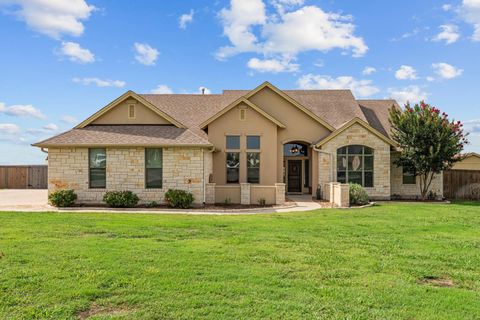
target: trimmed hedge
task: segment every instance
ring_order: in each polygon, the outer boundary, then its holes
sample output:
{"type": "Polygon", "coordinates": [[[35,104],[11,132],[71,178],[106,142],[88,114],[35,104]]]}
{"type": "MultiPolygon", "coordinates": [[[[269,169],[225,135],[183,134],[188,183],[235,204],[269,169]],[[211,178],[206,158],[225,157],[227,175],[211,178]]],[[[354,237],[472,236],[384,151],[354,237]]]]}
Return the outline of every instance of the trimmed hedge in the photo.
{"type": "Polygon", "coordinates": [[[169,207],[176,208],[181,208],[183,209],[190,208],[193,202],[194,202],[194,198],[193,194],[187,191],[176,189],[169,189],[165,194],[165,201],[169,207]]]}
{"type": "Polygon", "coordinates": [[[135,207],[139,201],[139,197],[134,193],[130,191],[109,191],[104,194],[103,200],[109,207],[120,208],[124,208],[135,207]]]}
{"type": "Polygon", "coordinates": [[[60,190],[50,193],[48,197],[49,203],[56,207],[70,207],[74,204],[77,197],[76,193],[71,189],[66,189],[64,190],[60,190]]]}

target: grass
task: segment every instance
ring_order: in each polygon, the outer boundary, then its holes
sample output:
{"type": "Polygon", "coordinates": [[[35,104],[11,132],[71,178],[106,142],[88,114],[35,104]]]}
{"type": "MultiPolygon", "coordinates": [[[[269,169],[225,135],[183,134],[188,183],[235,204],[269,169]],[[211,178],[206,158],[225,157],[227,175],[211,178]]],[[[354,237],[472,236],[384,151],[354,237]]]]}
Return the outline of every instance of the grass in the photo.
{"type": "Polygon", "coordinates": [[[246,216],[191,216],[179,215],[52,213],[0,213],[0,319],[266,319],[480,319],[480,208],[475,202],[443,205],[401,203],[383,205],[365,209],[327,210],[299,213],[246,216]]]}

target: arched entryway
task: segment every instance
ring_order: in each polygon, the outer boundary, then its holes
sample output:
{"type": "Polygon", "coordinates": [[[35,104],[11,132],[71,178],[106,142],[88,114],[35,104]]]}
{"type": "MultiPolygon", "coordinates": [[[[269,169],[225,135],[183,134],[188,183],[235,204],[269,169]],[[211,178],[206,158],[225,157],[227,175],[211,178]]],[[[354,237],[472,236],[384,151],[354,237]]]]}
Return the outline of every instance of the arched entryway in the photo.
{"type": "Polygon", "coordinates": [[[312,150],[308,143],[301,141],[292,141],[283,144],[284,172],[284,182],[286,185],[286,192],[292,194],[296,194],[311,193],[312,163],[312,150]]]}

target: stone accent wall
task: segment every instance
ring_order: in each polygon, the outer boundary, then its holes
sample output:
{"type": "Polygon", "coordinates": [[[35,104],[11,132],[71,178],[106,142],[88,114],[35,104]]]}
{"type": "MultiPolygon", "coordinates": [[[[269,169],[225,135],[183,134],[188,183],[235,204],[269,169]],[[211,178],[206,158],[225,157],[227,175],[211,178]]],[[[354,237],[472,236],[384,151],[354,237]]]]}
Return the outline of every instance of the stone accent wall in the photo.
{"type": "Polygon", "coordinates": [[[201,204],[204,200],[204,151],[200,148],[189,148],[173,147],[163,148],[163,189],[145,189],[145,149],[140,147],[132,148],[106,148],[107,158],[106,180],[107,184],[106,189],[89,189],[88,148],[49,148],[48,173],[49,181],[48,186],[49,192],[59,189],[74,189],[78,196],[77,203],[101,204],[105,191],[114,191],[129,190],[136,193],[140,199],[140,203],[147,203],[153,201],[164,202],[164,193],[170,188],[182,189],[192,192],[195,198],[195,204],[201,204]]]}
{"type": "Polygon", "coordinates": [[[336,181],[337,155],[337,149],[347,145],[364,145],[374,149],[374,186],[371,188],[365,188],[369,195],[373,199],[390,199],[391,192],[390,177],[390,145],[382,140],[359,124],[354,124],[343,132],[323,145],[321,149],[333,155],[331,158],[329,154],[319,153],[318,169],[319,175],[319,185],[323,186],[325,182],[330,182],[331,168],[331,161],[333,161],[333,181],[336,181]]]}
{"type": "MultiPolygon", "coordinates": [[[[391,191],[393,199],[397,198],[404,199],[415,199],[420,198],[419,176],[416,180],[416,184],[403,184],[403,169],[393,164],[393,162],[398,155],[392,154],[391,165],[391,191]]],[[[438,199],[441,199],[443,196],[443,174],[439,174],[434,176],[430,189],[432,191],[436,194],[438,199]]]]}
{"type": "Polygon", "coordinates": [[[241,192],[240,203],[243,205],[249,205],[250,203],[250,199],[251,187],[250,183],[241,183],[240,186],[241,187],[240,192],[241,192]]]}
{"type": "Polygon", "coordinates": [[[285,184],[283,183],[276,183],[275,185],[276,189],[275,200],[277,205],[283,205],[285,202],[285,184]]]}

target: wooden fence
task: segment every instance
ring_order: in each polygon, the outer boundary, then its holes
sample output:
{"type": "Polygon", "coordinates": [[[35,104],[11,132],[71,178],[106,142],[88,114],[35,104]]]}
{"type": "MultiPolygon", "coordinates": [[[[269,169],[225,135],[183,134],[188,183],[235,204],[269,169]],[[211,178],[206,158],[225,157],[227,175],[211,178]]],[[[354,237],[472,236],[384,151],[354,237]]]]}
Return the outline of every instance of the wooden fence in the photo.
{"type": "Polygon", "coordinates": [[[455,199],[480,200],[480,170],[448,170],[443,172],[443,189],[444,197],[448,199],[455,199]]]}
{"type": "Polygon", "coordinates": [[[0,189],[46,189],[48,184],[47,173],[47,165],[27,165],[23,166],[19,165],[17,166],[0,166],[0,189]]]}

